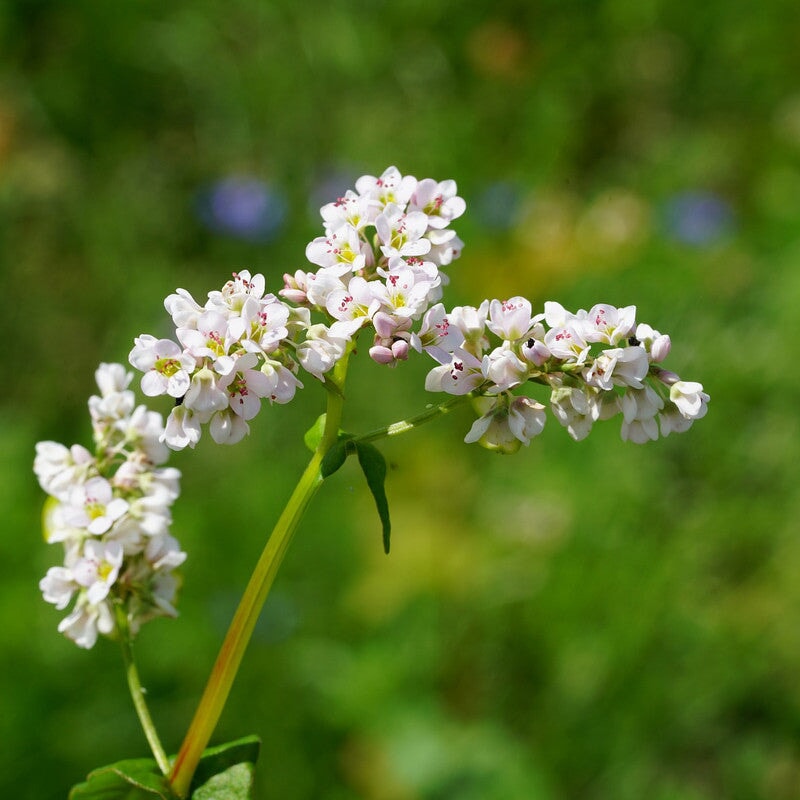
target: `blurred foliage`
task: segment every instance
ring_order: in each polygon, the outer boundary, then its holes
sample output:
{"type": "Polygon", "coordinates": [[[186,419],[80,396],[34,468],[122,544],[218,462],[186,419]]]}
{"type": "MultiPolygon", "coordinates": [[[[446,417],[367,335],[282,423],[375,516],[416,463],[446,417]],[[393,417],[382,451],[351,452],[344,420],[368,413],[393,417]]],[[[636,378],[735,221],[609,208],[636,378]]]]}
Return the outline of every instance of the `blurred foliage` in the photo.
{"type": "MultiPolygon", "coordinates": [[[[320,231],[317,209],[362,173],[376,174],[392,163],[408,174],[457,179],[469,211],[456,227],[468,246],[451,270],[450,304],[518,293],[575,307],[636,303],[640,318],[673,336],[671,367],[705,384],[713,399],[708,417],[686,434],[640,447],[620,442],[615,421],[576,445],[553,421],[529,449],[509,459],[459,444],[471,421],[465,412],[385,445],[393,519],[393,554],[385,558],[371,498],[353,463],[332,478],[312,505],[267,606],[218,732],[218,742],[255,732],[264,739],[258,778],[262,798],[333,800],[703,800],[800,798],[800,591],[798,374],[791,355],[800,305],[800,6],[792,1],[605,0],[458,2],[136,0],[6,0],[0,6],[0,281],[5,373],[0,385],[0,504],[4,516],[0,592],[0,781],[3,797],[60,798],[94,766],[147,753],[126,693],[118,652],[108,641],[86,654],[55,632],[59,614],[42,602],[35,584],[55,558],[38,535],[41,494],[30,473],[35,440],[86,441],[85,404],[99,360],[124,360],[135,334],[168,331],[160,300],[180,285],[201,298],[241,267],[265,273],[275,289],[283,272],[303,267],[305,243],[320,231]],[[232,180],[234,199],[217,208],[219,183],[232,180]]],[[[185,475],[174,531],[189,552],[179,622],[159,621],[143,631],[137,648],[150,702],[168,749],[177,749],[250,567],[304,463],[302,435],[323,407],[322,391],[310,382],[293,404],[264,411],[247,442],[223,451],[208,441],[173,460],[185,475]]],[[[353,367],[348,424],[358,432],[416,412],[426,403],[421,359],[389,372],[361,359],[353,367]]]]}

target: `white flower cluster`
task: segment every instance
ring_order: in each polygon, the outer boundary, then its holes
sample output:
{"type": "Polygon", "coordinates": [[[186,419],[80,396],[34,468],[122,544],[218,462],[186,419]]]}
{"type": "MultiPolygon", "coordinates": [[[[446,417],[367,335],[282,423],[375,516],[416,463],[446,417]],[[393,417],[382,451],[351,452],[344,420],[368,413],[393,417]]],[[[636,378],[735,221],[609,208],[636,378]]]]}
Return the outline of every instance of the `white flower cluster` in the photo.
{"type": "Polygon", "coordinates": [[[460,255],[463,244],[449,224],[464,213],[466,206],[453,180],[441,182],[401,175],[395,167],[389,167],[380,177],[363,176],[356,181],[355,190],[322,207],[325,235],[314,239],[306,248],[307,259],[320,268],[315,272],[298,271],[284,277],[286,285],[280,294],[292,301],[325,312],[333,321],[330,331],[333,336],[350,340],[362,327],[371,326],[376,334],[369,354],[378,363],[392,365],[407,358],[410,345],[417,345],[412,326],[441,295],[448,278],[440,270],[460,255]]]}
{"type": "Polygon", "coordinates": [[[364,327],[372,327],[375,336],[369,353],[377,363],[393,365],[407,358],[410,346],[421,349],[412,326],[439,297],[445,279],[439,268],[458,256],[463,243],[447,225],[466,209],[453,181],[418,180],[391,167],[379,177],[363,176],[356,183],[356,189],[321,209],[326,235],[311,242],[305,252],[318,271],[284,275],[283,300],[265,291],[265,276],[241,271],[219,291],[210,292],[204,307],[182,288],[167,298],[164,305],[174,321],[176,341],[145,334],[137,338],[128,359],[143,375],[140,388],[148,396],[167,394],[177,399],[166,425],[164,440],[173,450],[196,446],[205,423],[216,443],[236,444],[249,432],[248,422],[258,413],[263,400],[287,404],[302,385],[297,376],[301,368],[322,382],[364,327]],[[312,312],[323,320],[312,323],[312,312]]]}
{"type": "Polygon", "coordinates": [[[170,508],[179,493],[179,470],[158,466],[167,461],[169,451],[162,441],[164,428],[161,415],[135,403],[134,393],[126,388],[133,376],[121,364],[101,364],[95,374],[101,395],[89,398],[95,448],[94,454],[79,444],[68,447],[50,440],[37,443],[34,471],[43,489],[50,495],[45,514],[46,541],[64,545],[64,565],[50,568],[39,584],[45,600],[64,610],[76,597],[73,609],[57,628],[83,648],[93,647],[99,633],[109,635],[116,630],[114,607],[118,603],[126,613],[130,630],[135,633],[143,622],[158,615],[176,616],[174,604],[179,582],[174,570],[187,558],[169,531],[171,517],[170,508]]]}
{"type": "Polygon", "coordinates": [[[264,276],[239,272],[201,306],[182,288],[164,302],[176,326],[176,341],[144,335],[137,338],[128,360],[144,374],[141,386],[146,395],[168,394],[176,399],[163,439],[172,448],[194,447],[206,423],[215,442],[233,444],[249,433],[248,421],[257,414],[263,401],[288,403],[302,384],[297,376],[302,369],[322,381],[365,328],[371,330],[370,358],[393,367],[413,350],[430,354],[440,364],[429,373],[425,388],[457,395],[472,393],[482,414],[465,439],[509,453],[543,430],[545,406],[519,392],[532,382],[549,386],[551,410],[576,440],[584,438],[596,420],[622,414],[622,439],[642,442],[685,429],[705,414],[708,397],[699,383],[685,382],[659,366],[670,350],[670,338],[635,320],[635,307],[616,308],[602,303],[573,315],[556,302],[545,303],[544,313],[533,316],[530,302],[523,298],[485,301],[478,307],[458,307],[448,313],[439,301],[448,277],[440,270],[460,255],[463,244],[449,225],[466,210],[454,181],[417,180],[390,166],[380,177],[362,176],[345,195],[321,208],[325,233],[308,244],[305,255],[318,270],[284,275],[283,300],[265,292],[264,276]],[[491,345],[490,334],[501,341],[491,345]]]}
{"type": "Polygon", "coordinates": [[[481,415],[464,440],[505,452],[513,452],[543,430],[546,407],[527,396],[512,393],[530,382],[548,386],[551,411],[575,440],[585,439],[595,421],[622,414],[622,439],[642,443],[662,436],[687,430],[695,419],[705,416],[709,399],[700,383],[684,381],[658,365],[670,354],[670,337],[635,319],[636,308],[599,304],[574,314],[552,301],[544,304],[544,312],[533,316],[531,303],[521,296],[504,300],[486,300],[478,307],[458,307],[447,313],[441,304],[435,306],[426,313],[420,333],[420,345],[440,364],[427,374],[426,389],[458,395],[474,392],[481,415]],[[501,341],[493,345],[490,335],[501,341]]]}

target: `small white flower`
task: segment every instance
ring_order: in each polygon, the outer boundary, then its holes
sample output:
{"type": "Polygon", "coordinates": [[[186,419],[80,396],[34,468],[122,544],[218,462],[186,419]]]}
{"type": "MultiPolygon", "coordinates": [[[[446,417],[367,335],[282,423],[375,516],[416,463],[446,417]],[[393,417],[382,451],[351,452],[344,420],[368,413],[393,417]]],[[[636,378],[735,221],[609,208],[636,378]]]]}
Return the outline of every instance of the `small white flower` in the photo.
{"type": "Polygon", "coordinates": [[[630,306],[619,308],[606,304],[597,304],[590,309],[587,315],[588,328],[587,339],[594,342],[602,342],[613,346],[626,339],[634,328],[635,322],[636,306],[630,306]]]}
{"type": "Polygon", "coordinates": [[[589,353],[590,345],[585,339],[582,325],[574,323],[569,323],[565,326],[552,328],[545,333],[544,343],[554,357],[578,364],[583,364],[589,353]]]}
{"type": "Polygon", "coordinates": [[[567,430],[571,437],[577,441],[584,439],[589,433],[594,422],[600,418],[602,406],[598,390],[587,387],[563,387],[556,387],[552,390],[550,400],[552,410],[558,420],[567,430]]]}
{"type": "Polygon", "coordinates": [[[74,484],[83,482],[94,467],[95,461],[91,453],[81,445],[74,445],[70,448],[52,441],[37,442],[35,449],[34,472],[43,490],[60,500],[66,501],[74,484]]]}
{"type": "Polygon", "coordinates": [[[482,384],[485,380],[482,370],[482,364],[473,354],[461,348],[457,348],[452,355],[450,363],[433,368],[427,375],[425,386],[427,391],[438,392],[442,391],[455,395],[462,395],[468,393],[482,384]]]}
{"type": "Polygon", "coordinates": [[[99,632],[105,635],[112,633],[115,626],[114,619],[111,609],[106,601],[101,602],[96,605],[91,604],[84,594],[79,600],[72,612],[59,624],[58,630],[76,643],[80,648],[89,649],[95,644],[99,632]]]}
{"type": "Polygon", "coordinates": [[[410,199],[410,210],[420,210],[427,215],[429,227],[439,229],[447,227],[451,221],[462,215],[466,209],[466,203],[461,197],[457,196],[457,186],[455,181],[449,180],[438,182],[432,179],[423,179],[418,182],[415,190],[410,199]]]}
{"type": "Polygon", "coordinates": [[[345,225],[338,228],[327,236],[317,237],[307,245],[305,253],[307,259],[312,263],[329,271],[338,277],[359,272],[372,263],[372,253],[368,244],[361,239],[357,230],[349,225],[345,225]]]}
{"type": "Polygon", "coordinates": [[[122,364],[114,363],[101,363],[95,373],[96,381],[102,397],[106,397],[112,394],[120,393],[126,390],[131,381],[133,376],[131,372],[127,371],[122,364]]]}
{"type": "Polygon", "coordinates": [[[146,396],[157,396],[165,393],[176,398],[183,397],[189,386],[191,373],[195,366],[195,359],[189,354],[185,352],[173,341],[166,339],[157,339],[151,335],[145,334],[135,339],[135,345],[129,356],[130,364],[144,373],[141,382],[141,389],[146,396]]]}
{"type": "Polygon", "coordinates": [[[504,345],[497,348],[483,357],[481,369],[483,376],[494,384],[493,391],[505,391],[526,381],[529,375],[529,366],[523,361],[510,349],[504,345]]]}
{"type": "Polygon", "coordinates": [[[78,587],[70,569],[66,567],[51,567],[44,578],[39,582],[39,587],[46,602],[54,604],[57,609],[62,610],[68,605],[78,587]]]}
{"type": "Polygon", "coordinates": [[[356,182],[355,187],[359,195],[368,197],[370,206],[380,210],[390,203],[403,207],[408,203],[417,185],[417,179],[412,176],[402,176],[395,166],[390,166],[378,177],[367,175],[360,177],[356,182]]]}
{"type": "Polygon", "coordinates": [[[115,541],[109,541],[103,542],[92,539],[85,542],[83,555],[71,568],[75,582],[86,589],[86,597],[89,603],[94,605],[101,602],[107,597],[112,586],[116,580],[123,560],[123,549],[120,543],[115,541]]]}
{"type": "Polygon", "coordinates": [[[228,396],[218,383],[220,377],[209,368],[205,367],[196,372],[192,377],[191,382],[183,401],[185,408],[197,413],[201,417],[209,418],[213,413],[227,407],[229,401],[228,396]]]}
{"type": "Polygon", "coordinates": [[[703,387],[701,383],[690,381],[683,381],[679,380],[670,386],[670,399],[677,407],[680,413],[688,419],[701,419],[707,412],[707,405],[710,399],[709,395],[703,391],[703,387]]]}
{"type": "Polygon", "coordinates": [[[218,444],[223,444],[232,445],[237,443],[249,434],[249,426],[243,417],[228,408],[215,414],[212,418],[209,425],[209,430],[213,440],[218,444]]]}
{"type": "Polygon", "coordinates": [[[229,407],[245,420],[249,420],[256,416],[260,409],[262,398],[269,396],[273,388],[269,379],[263,372],[254,369],[258,360],[255,354],[248,354],[239,358],[234,369],[226,375],[219,377],[218,386],[227,393],[229,407]]]}
{"type": "Polygon", "coordinates": [[[504,340],[513,341],[528,337],[533,323],[531,302],[522,297],[516,296],[503,301],[495,299],[490,302],[489,309],[489,318],[487,326],[490,330],[504,340]]]}
{"type": "Polygon", "coordinates": [[[69,504],[65,507],[64,514],[65,520],[69,525],[79,528],[85,528],[89,534],[101,535],[108,531],[115,522],[128,511],[128,502],[121,498],[114,497],[112,487],[107,479],[100,477],[89,478],[85,484],[74,486],[69,497],[69,504]]]}
{"type": "Polygon", "coordinates": [[[381,243],[380,250],[386,258],[398,257],[421,256],[426,254],[430,251],[432,244],[429,238],[423,238],[428,228],[428,219],[425,213],[419,212],[404,213],[402,208],[394,204],[388,204],[375,220],[375,227],[378,238],[381,243]]]}
{"type": "Polygon", "coordinates": [[[173,408],[168,417],[163,435],[163,440],[172,450],[181,450],[188,446],[193,449],[201,438],[201,422],[205,421],[202,415],[196,413],[182,404],[173,408]]]}

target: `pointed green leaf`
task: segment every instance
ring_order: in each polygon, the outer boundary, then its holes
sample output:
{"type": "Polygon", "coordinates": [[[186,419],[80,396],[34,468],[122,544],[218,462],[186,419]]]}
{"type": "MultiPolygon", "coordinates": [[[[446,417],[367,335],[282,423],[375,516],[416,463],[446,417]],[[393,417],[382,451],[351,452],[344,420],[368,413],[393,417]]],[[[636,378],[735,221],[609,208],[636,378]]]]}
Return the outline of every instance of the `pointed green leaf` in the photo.
{"type": "Polygon", "coordinates": [[[324,431],[326,418],[326,414],[320,415],[312,426],[304,435],[304,442],[306,446],[312,453],[315,452],[322,438],[324,431]]]}
{"type": "Polygon", "coordinates": [[[349,455],[354,452],[355,446],[352,440],[352,435],[348,434],[340,433],[338,441],[331,447],[325,455],[320,466],[320,473],[324,479],[335,473],[342,466],[349,455]]]}
{"type": "Polygon", "coordinates": [[[162,775],[153,759],[142,758],[121,761],[95,770],[89,774],[86,781],[73,787],[69,795],[69,800],[155,800],[176,800],[166,776],[162,775]]]}
{"type": "Polygon", "coordinates": [[[388,504],[384,487],[387,469],[385,459],[377,448],[367,442],[355,442],[359,462],[375,502],[382,525],[384,551],[388,554],[390,550],[390,543],[391,527],[388,504]]]}

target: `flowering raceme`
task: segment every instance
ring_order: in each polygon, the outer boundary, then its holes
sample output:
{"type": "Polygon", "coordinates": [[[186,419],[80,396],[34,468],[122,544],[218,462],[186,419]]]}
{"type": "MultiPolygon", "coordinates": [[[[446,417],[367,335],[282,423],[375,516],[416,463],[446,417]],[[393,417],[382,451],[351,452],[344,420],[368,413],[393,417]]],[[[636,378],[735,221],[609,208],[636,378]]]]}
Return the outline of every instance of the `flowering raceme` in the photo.
{"type": "Polygon", "coordinates": [[[428,353],[437,363],[425,380],[428,391],[485,398],[475,406],[482,415],[465,439],[505,452],[512,452],[542,430],[544,405],[524,393],[540,384],[554,416],[575,440],[585,438],[596,420],[622,415],[621,438],[639,443],[685,429],[705,414],[708,397],[700,384],[682,381],[659,366],[670,351],[670,338],[637,321],[635,306],[619,308],[603,303],[573,314],[554,301],[545,303],[543,313],[533,314],[529,299],[486,300],[477,307],[457,307],[448,312],[439,301],[448,278],[442,269],[459,257],[463,244],[449,224],[466,210],[454,181],[417,180],[390,167],[380,177],[364,176],[345,195],[321,208],[325,232],[307,245],[306,256],[317,270],[285,275],[280,297],[265,292],[265,277],[240,271],[201,306],[182,288],[164,301],[176,327],[177,342],[144,334],[137,338],[129,362],[144,373],[140,386],[146,395],[168,394],[179,400],[167,423],[164,439],[171,448],[194,447],[207,423],[214,441],[233,444],[246,435],[263,399],[286,404],[303,385],[298,376],[303,370],[321,382],[367,328],[371,331],[370,357],[379,364],[395,366],[413,351],[428,353]]]}
{"type": "Polygon", "coordinates": [[[176,469],[162,466],[170,452],[162,442],[163,428],[161,415],[135,404],[134,393],[126,388],[133,376],[120,364],[101,364],[95,375],[101,394],[89,399],[95,446],[94,454],[79,444],[68,448],[51,440],[37,443],[34,470],[41,485],[51,498],[46,507],[45,533],[48,542],[63,544],[64,565],[50,568],[39,584],[45,600],[63,611],[75,599],[71,612],[60,624],[58,629],[85,649],[93,646],[99,633],[109,635],[116,630],[115,604],[124,612],[127,626],[134,634],[145,620],[162,615],[176,616],[174,602],[179,583],[175,570],[186,557],[169,531],[172,504],[178,495],[180,474],[176,469]]]}

